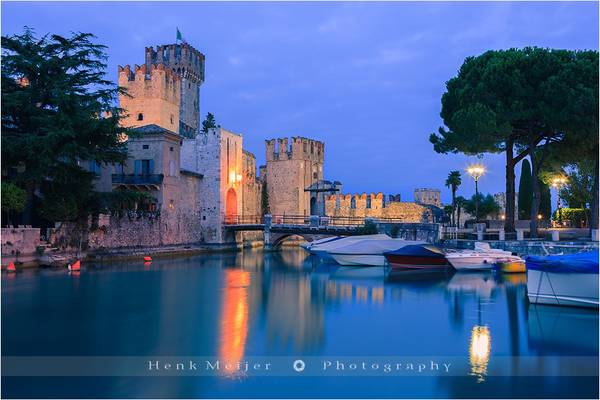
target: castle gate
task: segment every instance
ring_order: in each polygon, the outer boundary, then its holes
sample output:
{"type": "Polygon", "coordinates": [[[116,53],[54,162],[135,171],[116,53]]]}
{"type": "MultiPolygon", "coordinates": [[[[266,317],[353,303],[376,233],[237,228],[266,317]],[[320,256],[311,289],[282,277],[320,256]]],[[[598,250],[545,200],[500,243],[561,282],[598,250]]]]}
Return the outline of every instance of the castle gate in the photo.
{"type": "Polygon", "coordinates": [[[235,191],[232,187],[227,191],[226,198],[225,217],[226,223],[231,223],[232,219],[237,217],[237,196],[235,191]]]}

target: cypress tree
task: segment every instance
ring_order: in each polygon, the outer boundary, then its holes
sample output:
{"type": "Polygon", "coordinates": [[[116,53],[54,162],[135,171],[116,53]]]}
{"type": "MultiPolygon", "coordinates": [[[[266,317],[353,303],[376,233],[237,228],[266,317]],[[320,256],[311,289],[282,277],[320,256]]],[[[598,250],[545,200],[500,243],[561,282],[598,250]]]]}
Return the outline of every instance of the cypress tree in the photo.
{"type": "Polygon", "coordinates": [[[539,213],[542,215],[543,219],[551,219],[551,195],[549,186],[541,181],[539,181],[541,193],[541,197],[539,213]]]}
{"type": "Polygon", "coordinates": [[[532,180],[531,167],[530,163],[528,159],[523,159],[521,167],[521,173],[519,182],[518,199],[518,216],[520,220],[526,220],[530,218],[532,199],[533,201],[532,180]]]}

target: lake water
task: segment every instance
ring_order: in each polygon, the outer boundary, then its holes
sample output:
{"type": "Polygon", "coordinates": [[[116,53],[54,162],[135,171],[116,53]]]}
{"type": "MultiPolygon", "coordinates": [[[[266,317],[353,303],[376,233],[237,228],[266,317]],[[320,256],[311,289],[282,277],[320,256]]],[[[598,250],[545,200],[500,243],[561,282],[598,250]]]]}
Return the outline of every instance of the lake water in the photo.
{"type": "Polygon", "coordinates": [[[174,259],[158,259],[146,265],[141,261],[84,265],[78,275],[55,269],[37,269],[2,275],[2,354],[14,360],[35,360],[37,356],[57,364],[47,376],[2,376],[2,397],[333,397],[497,397],[598,397],[598,312],[574,308],[529,305],[526,299],[526,274],[458,273],[424,277],[403,276],[394,280],[385,280],[381,270],[342,268],[322,263],[296,248],[273,253],[246,251],[237,254],[205,255],[174,259]],[[210,359],[233,365],[246,360],[272,366],[272,371],[218,371],[205,375],[196,372],[157,374],[146,373],[146,362],[165,358],[183,361],[210,359]],[[61,376],[62,360],[71,361],[80,356],[81,370],[101,359],[101,367],[107,369],[127,359],[132,369],[102,376],[61,376]],[[293,360],[302,360],[304,370],[293,360]]]}

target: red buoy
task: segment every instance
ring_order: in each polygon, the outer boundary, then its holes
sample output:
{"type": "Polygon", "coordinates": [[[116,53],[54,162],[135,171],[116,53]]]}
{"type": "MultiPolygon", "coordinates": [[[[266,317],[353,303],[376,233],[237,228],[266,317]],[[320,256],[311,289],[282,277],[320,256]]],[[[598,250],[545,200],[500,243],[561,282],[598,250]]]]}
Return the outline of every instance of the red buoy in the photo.
{"type": "Polygon", "coordinates": [[[15,266],[13,262],[9,262],[8,266],[7,267],[7,271],[11,272],[15,272],[16,270],[15,266]]]}
{"type": "Polygon", "coordinates": [[[73,271],[80,271],[80,260],[76,260],[70,267],[70,270],[73,271]]]}
{"type": "Polygon", "coordinates": [[[152,259],[150,256],[144,256],[143,259],[145,262],[149,262],[153,260],[152,259]]]}

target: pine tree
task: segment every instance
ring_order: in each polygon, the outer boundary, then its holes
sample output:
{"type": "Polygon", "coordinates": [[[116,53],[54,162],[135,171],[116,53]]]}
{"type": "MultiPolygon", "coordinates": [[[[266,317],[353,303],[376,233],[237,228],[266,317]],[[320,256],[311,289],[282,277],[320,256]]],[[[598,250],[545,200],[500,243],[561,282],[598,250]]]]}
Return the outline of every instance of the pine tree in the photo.
{"type": "Polygon", "coordinates": [[[94,36],[87,33],[74,33],[69,37],[48,34],[39,38],[27,27],[22,35],[2,36],[2,165],[9,180],[26,191],[23,222],[31,225],[35,202],[41,202],[37,212],[50,221],[86,221],[97,197],[93,189],[94,174],[81,167],[83,161],[93,161],[99,164],[119,163],[126,160],[126,149],[122,137],[131,132],[120,125],[122,110],[115,106],[118,94],[125,91],[105,79],[106,59],[105,46],[93,43],[94,36]]]}
{"type": "Polygon", "coordinates": [[[521,173],[519,182],[518,199],[518,207],[519,209],[518,216],[520,220],[526,220],[530,218],[531,209],[531,205],[533,197],[532,184],[532,179],[530,162],[526,159],[523,159],[521,167],[521,173]]]}

